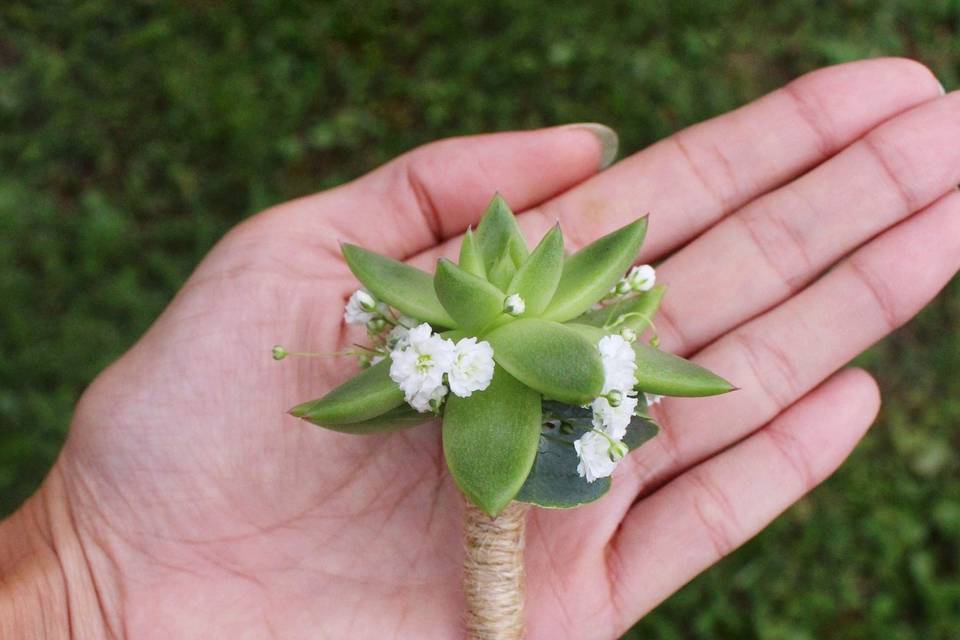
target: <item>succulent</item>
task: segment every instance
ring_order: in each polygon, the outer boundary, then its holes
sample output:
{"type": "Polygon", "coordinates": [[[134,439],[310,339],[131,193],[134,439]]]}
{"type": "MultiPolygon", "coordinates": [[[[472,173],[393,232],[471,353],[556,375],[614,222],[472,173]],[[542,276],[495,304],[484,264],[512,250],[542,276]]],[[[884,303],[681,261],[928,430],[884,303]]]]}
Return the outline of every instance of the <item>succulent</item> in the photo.
{"type": "Polygon", "coordinates": [[[646,409],[645,394],[676,396],[706,396],[732,391],[731,384],[701,367],[634,338],[648,330],[665,289],[661,284],[640,292],[631,291],[623,275],[635,261],[647,230],[648,218],[640,218],[566,257],[560,225],[549,230],[531,252],[506,201],[495,195],[475,230],[466,231],[457,262],[441,258],[433,275],[351,244],[341,245],[347,264],[373,298],[404,315],[429,324],[441,337],[455,341],[471,337],[490,343],[495,364],[489,386],[464,397],[451,394],[424,414],[411,407],[392,375],[389,355],[320,398],[293,408],[291,414],[323,427],[344,433],[365,434],[408,428],[441,417],[443,449],[451,477],[469,500],[493,517],[514,499],[552,508],[573,507],[599,498],[610,488],[609,476],[590,482],[578,471],[577,439],[597,429],[590,403],[603,395],[606,368],[597,343],[607,335],[628,335],[632,343],[636,384],[625,392],[639,397],[622,442],[623,450],[635,448],[658,432],[646,409]]]}

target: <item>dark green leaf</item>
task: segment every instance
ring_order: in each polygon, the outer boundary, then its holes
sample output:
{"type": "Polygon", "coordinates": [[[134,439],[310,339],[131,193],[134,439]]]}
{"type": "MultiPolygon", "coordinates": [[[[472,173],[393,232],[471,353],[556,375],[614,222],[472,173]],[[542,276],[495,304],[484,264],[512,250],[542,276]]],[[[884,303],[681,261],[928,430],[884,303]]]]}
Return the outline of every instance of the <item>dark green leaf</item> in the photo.
{"type": "Polygon", "coordinates": [[[563,237],[558,224],[546,234],[527,260],[521,264],[506,290],[508,294],[518,293],[525,301],[524,317],[536,317],[545,309],[555,293],[562,273],[564,254],[563,237]]]}
{"type": "Polygon", "coordinates": [[[571,442],[556,437],[549,431],[541,436],[534,465],[525,482],[516,496],[516,500],[546,508],[572,508],[595,501],[607,493],[611,485],[611,478],[599,478],[591,483],[577,473],[579,459],[571,442]]]}
{"type": "Polygon", "coordinates": [[[488,274],[506,249],[510,253],[514,266],[523,262],[529,253],[512,211],[500,195],[496,194],[488,206],[477,228],[476,238],[480,246],[488,274]]]}
{"type": "Polygon", "coordinates": [[[512,500],[526,479],[535,458],[540,433],[541,417],[541,400],[539,394],[514,378],[498,366],[489,387],[466,398],[451,395],[447,401],[443,422],[443,446],[447,465],[456,484],[473,503],[490,515],[494,517],[512,500]]]}
{"type": "Polygon", "coordinates": [[[542,316],[547,319],[563,322],[580,315],[608,293],[610,289],[624,274],[636,258],[646,233],[647,218],[642,218],[601,238],[569,257],[565,262],[562,276],[555,295],[542,316]]]}
{"type": "MultiPolygon", "coordinates": [[[[559,420],[562,424],[546,423],[543,427],[536,460],[527,479],[515,499],[547,508],[573,508],[596,500],[606,494],[611,484],[610,478],[600,478],[591,483],[577,473],[579,461],[572,443],[592,428],[592,412],[582,407],[553,402],[543,402],[544,420],[559,420]]],[[[633,417],[623,441],[631,451],[658,434],[658,429],[654,423],[640,416],[633,417]]],[[[643,407],[642,397],[638,410],[643,407]]]]}
{"type": "Polygon", "coordinates": [[[301,404],[290,410],[291,415],[305,419],[315,424],[326,427],[355,423],[379,416],[405,403],[403,393],[398,386],[389,376],[390,360],[387,358],[343,383],[319,399],[301,404]]]}
{"type": "Polygon", "coordinates": [[[515,377],[547,397],[572,404],[582,404],[590,401],[600,393],[603,384],[604,374],[599,352],[595,343],[579,332],[559,323],[536,319],[518,319],[491,331],[485,338],[493,346],[495,360],[515,377]]]}
{"type": "Polygon", "coordinates": [[[459,326],[468,329],[481,328],[503,312],[504,298],[503,292],[485,280],[466,271],[449,260],[441,259],[438,261],[434,283],[436,294],[444,308],[459,326]]]}
{"type": "Polygon", "coordinates": [[[469,273],[481,278],[486,278],[486,271],[480,246],[472,229],[468,228],[463,240],[459,256],[459,266],[469,273]]]}
{"type": "Polygon", "coordinates": [[[433,278],[427,273],[400,262],[363,249],[355,245],[344,243],[341,248],[348,265],[353,273],[374,296],[409,316],[429,323],[435,327],[450,327],[455,324],[438,300],[434,289],[433,278]]]}
{"type": "Polygon", "coordinates": [[[664,285],[657,285],[650,290],[605,306],[601,309],[589,311],[577,317],[572,322],[604,328],[609,328],[614,331],[619,331],[622,327],[627,327],[639,333],[647,329],[654,316],[666,289],[664,285]]]}

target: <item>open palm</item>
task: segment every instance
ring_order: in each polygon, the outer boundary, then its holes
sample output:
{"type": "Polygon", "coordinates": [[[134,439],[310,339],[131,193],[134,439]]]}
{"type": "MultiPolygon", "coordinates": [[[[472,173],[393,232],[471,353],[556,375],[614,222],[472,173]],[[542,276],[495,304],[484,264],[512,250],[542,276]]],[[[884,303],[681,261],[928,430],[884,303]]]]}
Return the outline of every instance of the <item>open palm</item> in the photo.
{"type": "Polygon", "coordinates": [[[357,339],[342,323],[343,301],[357,285],[339,255],[338,240],[349,241],[432,270],[436,257],[455,253],[459,234],[474,222],[495,190],[509,201],[529,239],[536,239],[559,218],[568,240],[579,246],[648,211],[652,215],[643,260],[663,260],[657,274],[670,288],[657,322],[664,349],[689,356],[741,387],[719,398],[666,401],[656,409],[664,431],[619,466],[611,493],[596,504],[572,511],[532,510],[528,531],[528,626],[530,638],[615,638],[644,613],[753,534],[832,471],[844,459],[877,414],[879,399],[873,379],[860,370],[833,374],[854,356],[915,314],[952,277],[960,258],[960,97],[943,96],[929,71],[907,60],[873,60],[817,71],[738,111],[687,129],[595,175],[602,148],[588,129],[572,127],[454,139],[422,147],[345,186],[283,205],[249,219],[219,243],[145,337],[92,384],[78,408],[67,446],[43,490],[69,506],[107,625],[115,634],[149,638],[460,638],[460,527],[463,504],[444,467],[438,423],[386,435],[359,437],[325,431],[284,414],[294,404],[320,395],[356,371],[347,357],[271,361],[273,344],[332,354],[357,339]]]}

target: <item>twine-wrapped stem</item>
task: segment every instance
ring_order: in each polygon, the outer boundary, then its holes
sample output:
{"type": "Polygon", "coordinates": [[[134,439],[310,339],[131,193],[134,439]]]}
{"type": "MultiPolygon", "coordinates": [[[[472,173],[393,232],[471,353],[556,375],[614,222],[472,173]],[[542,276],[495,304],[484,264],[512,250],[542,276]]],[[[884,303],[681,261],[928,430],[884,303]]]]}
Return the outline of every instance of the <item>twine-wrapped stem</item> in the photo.
{"type": "Polygon", "coordinates": [[[467,637],[471,640],[522,640],[523,634],[524,586],[523,552],[526,516],[529,506],[518,502],[511,503],[494,520],[467,501],[464,525],[465,552],[463,588],[466,601],[466,619],[467,637]]]}

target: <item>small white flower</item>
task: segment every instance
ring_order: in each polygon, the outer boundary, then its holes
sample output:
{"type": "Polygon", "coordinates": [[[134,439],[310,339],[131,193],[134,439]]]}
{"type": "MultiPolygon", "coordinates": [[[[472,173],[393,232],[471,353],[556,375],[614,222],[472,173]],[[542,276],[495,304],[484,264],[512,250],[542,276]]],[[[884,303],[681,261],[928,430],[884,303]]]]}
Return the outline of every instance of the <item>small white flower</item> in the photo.
{"type": "Polygon", "coordinates": [[[598,397],[590,404],[593,413],[592,422],[595,428],[604,432],[615,440],[621,440],[625,435],[638,403],[638,398],[625,395],[617,406],[613,406],[606,397],[598,397]]]}
{"type": "Polygon", "coordinates": [[[406,401],[418,411],[423,412],[430,410],[430,400],[439,401],[448,391],[443,383],[444,374],[448,372],[453,363],[455,348],[453,343],[433,333],[429,324],[424,323],[408,331],[407,344],[402,348],[393,350],[390,355],[391,359],[390,376],[403,391],[406,401]]]}
{"type": "Polygon", "coordinates": [[[475,337],[461,339],[456,343],[453,363],[448,373],[448,381],[451,392],[460,397],[468,397],[475,391],[482,391],[488,387],[492,379],[494,371],[493,351],[491,345],[485,341],[478,342],[475,337]]]}
{"type": "Polygon", "coordinates": [[[344,317],[346,324],[359,324],[364,325],[380,315],[376,299],[365,289],[359,289],[352,294],[349,299],[345,310],[344,317]]]}
{"type": "Polygon", "coordinates": [[[510,315],[517,316],[523,313],[525,309],[525,302],[519,294],[514,293],[507,297],[504,302],[504,311],[510,315]]]}
{"type": "Polygon", "coordinates": [[[409,342],[408,337],[410,329],[399,323],[393,327],[387,336],[386,341],[387,347],[392,350],[402,349],[406,347],[409,342]]]}
{"type": "Polygon", "coordinates": [[[384,360],[386,356],[382,353],[378,353],[372,356],[371,356],[369,361],[371,366],[375,365],[384,360]]]}
{"type": "Polygon", "coordinates": [[[635,384],[636,356],[634,351],[630,344],[620,335],[610,335],[602,337],[598,344],[604,370],[604,383],[602,392],[603,396],[615,389],[627,394],[631,394],[635,384]]]}
{"type": "Polygon", "coordinates": [[[610,476],[618,464],[611,454],[611,443],[604,435],[590,431],[574,442],[574,447],[580,460],[577,469],[579,475],[591,483],[600,478],[610,476]]]}
{"type": "Polygon", "coordinates": [[[634,266],[629,272],[626,279],[632,289],[639,292],[648,291],[654,287],[656,280],[656,274],[654,268],[649,265],[634,266]]]}
{"type": "Polygon", "coordinates": [[[646,404],[649,406],[653,406],[659,404],[663,398],[663,396],[654,394],[645,393],[644,396],[645,396],[646,404]]]}
{"type": "Polygon", "coordinates": [[[448,391],[447,387],[442,384],[432,389],[428,394],[426,391],[418,393],[410,399],[409,404],[420,413],[424,413],[437,410],[445,397],[448,391]]]}

